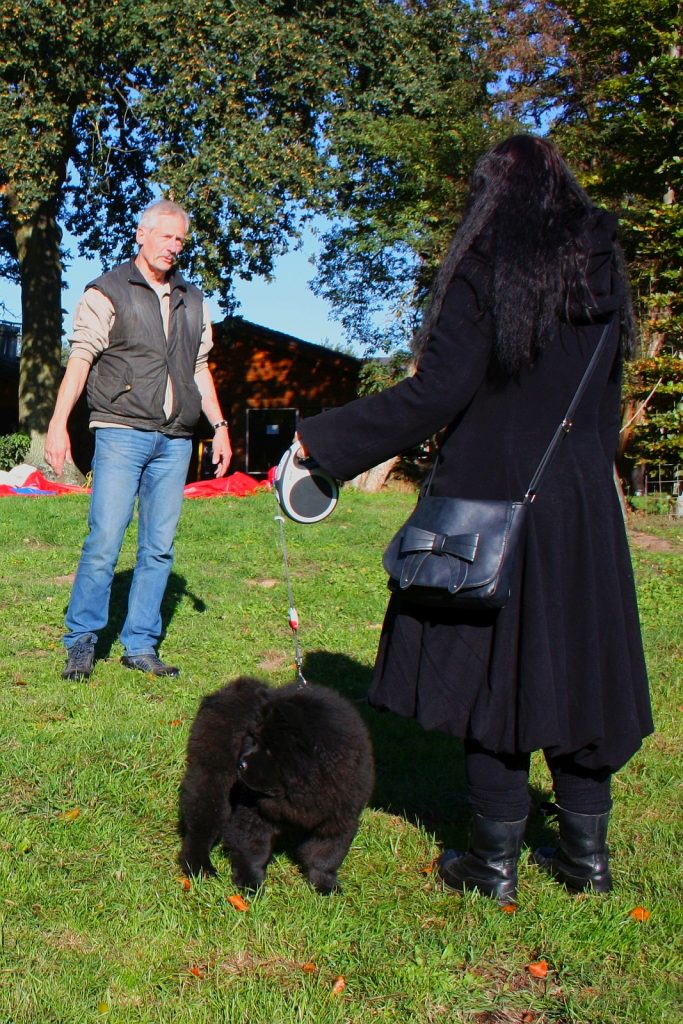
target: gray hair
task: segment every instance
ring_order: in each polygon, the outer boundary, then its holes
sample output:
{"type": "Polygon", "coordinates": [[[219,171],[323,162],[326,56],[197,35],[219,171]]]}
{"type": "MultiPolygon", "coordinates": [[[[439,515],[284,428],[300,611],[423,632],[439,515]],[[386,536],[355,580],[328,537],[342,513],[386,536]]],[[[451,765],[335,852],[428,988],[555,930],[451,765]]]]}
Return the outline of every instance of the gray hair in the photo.
{"type": "Polygon", "coordinates": [[[178,204],[170,200],[164,199],[160,199],[147,206],[141,215],[138,224],[139,227],[150,228],[154,226],[160,216],[179,216],[183,218],[185,223],[185,231],[189,231],[190,217],[186,210],[178,204]]]}

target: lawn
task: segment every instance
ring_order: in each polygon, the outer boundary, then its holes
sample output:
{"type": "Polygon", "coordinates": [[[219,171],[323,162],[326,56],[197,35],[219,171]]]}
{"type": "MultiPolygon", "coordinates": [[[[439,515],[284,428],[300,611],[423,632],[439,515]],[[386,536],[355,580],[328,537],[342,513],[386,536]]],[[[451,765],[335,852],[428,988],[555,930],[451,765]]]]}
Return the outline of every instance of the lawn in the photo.
{"type": "MultiPolygon", "coordinates": [[[[467,822],[461,753],[456,742],[364,706],[385,600],[381,550],[413,502],[410,494],[361,495],[346,489],[332,518],[313,527],[286,525],[287,544],[307,679],[332,686],[358,703],[372,734],[377,762],[376,792],[340,874],[344,891],[327,899],[314,894],[284,855],[271,864],[266,885],[242,912],[232,906],[229,861],[217,852],[218,879],[183,881],[177,867],[176,806],[188,730],[200,697],[240,673],[254,673],[276,685],[293,679],[293,649],[273,496],[186,501],[177,540],[175,567],[167,595],[162,656],[183,668],[181,678],[160,680],[122,669],[118,638],[134,554],[134,533],[127,537],[114,586],[110,628],[100,641],[94,676],[87,682],[63,682],[62,620],[85,528],[87,498],[1,499],[0,631],[0,871],[0,1024],[171,1024],[294,1024],[471,1022],[475,1024],[672,1024],[681,1015],[680,753],[683,532],[669,522],[638,518],[633,548],[658,731],[616,779],[611,835],[615,889],[611,897],[571,897],[522,858],[519,909],[508,914],[483,897],[444,892],[429,868],[440,847],[465,842],[467,822]]],[[[534,805],[549,793],[545,769],[533,764],[534,805]]],[[[529,826],[529,843],[549,836],[536,812],[529,826]]]]}

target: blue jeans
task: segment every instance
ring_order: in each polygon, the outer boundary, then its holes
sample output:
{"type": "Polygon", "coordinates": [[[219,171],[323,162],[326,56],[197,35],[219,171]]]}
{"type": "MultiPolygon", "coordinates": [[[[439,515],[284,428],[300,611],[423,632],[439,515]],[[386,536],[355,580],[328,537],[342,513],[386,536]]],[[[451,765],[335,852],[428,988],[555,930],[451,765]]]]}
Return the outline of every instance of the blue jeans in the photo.
{"type": "Polygon", "coordinates": [[[64,641],[67,650],[76,642],[89,638],[95,641],[97,632],[108,622],[111,585],[126,529],[132,520],[136,496],[138,500],[138,551],[129,595],[127,616],[120,637],[127,656],[155,653],[162,629],[160,609],[173,561],[173,543],[181,509],[192,444],[190,439],[168,437],[160,433],[124,428],[97,428],[96,433],[92,493],[88,520],[89,532],[84,543],[67,613],[64,641]]]}

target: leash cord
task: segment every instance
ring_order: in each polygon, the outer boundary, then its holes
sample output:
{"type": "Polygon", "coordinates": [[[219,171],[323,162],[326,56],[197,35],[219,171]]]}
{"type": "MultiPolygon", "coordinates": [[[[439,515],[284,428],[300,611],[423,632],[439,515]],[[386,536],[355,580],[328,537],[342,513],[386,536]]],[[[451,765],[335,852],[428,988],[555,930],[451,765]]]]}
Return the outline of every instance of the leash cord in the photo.
{"type": "Polygon", "coordinates": [[[278,524],[281,549],[282,553],[285,580],[287,588],[289,609],[288,616],[289,625],[292,631],[294,639],[296,674],[296,681],[299,687],[307,686],[307,681],[302,673],[303,657],[298,633],[299,627],[299,618],[294,602],[285,536],[284,519],[279,510],[274,519],[278,524]]]}

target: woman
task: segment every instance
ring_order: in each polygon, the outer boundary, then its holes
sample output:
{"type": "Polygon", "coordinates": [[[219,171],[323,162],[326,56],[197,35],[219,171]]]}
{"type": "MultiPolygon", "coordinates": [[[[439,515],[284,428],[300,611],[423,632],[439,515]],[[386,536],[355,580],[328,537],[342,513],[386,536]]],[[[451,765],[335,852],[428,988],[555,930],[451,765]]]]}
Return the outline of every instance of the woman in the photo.
{"type": "Polygon", "coordinates": [[[476,164],[466,213],[438,275],[417,343],[417,373],[390,389],[301,422],[299,433],[303,448],[333,475],[344,480],[446,428],[430,493],[468,498],[521,499],[556,427],[567,408],[608,319],[613,315],[608,342],[577,412],[573,428],[545,476],[530,514],[525,546],[509,602],[498,612],[429,611],[392,594],[384,623],[370,696],[371,703],[464,739],[469,803],[474,814],[470,848],[464,855],[447,850],[439,860],[439,875],[453,889],[475,888],[506,903],[515,899],[518,859],[529,808],[528,775],[531,752],[542,748],[552,774],[560,836],[558,849],[535,852],[537,863],[573,891],[611,889],[607,843],[611,775],[627,762],[653,728],[632,571],[612,470],[619,429],[621,363],[634,346],[634,329],[623,262],[615,239],[616,217],[593,206],[550,142],[517,134],[496,146],[476,164]]]}

